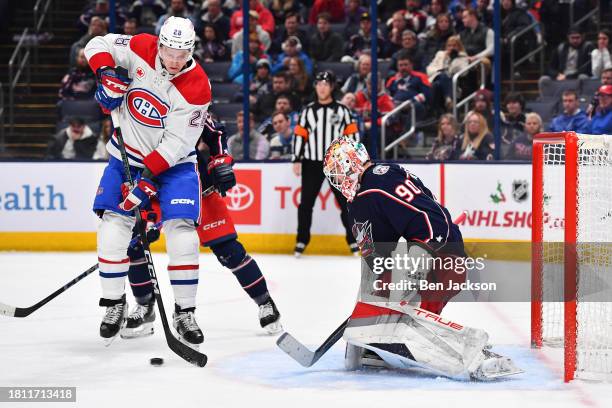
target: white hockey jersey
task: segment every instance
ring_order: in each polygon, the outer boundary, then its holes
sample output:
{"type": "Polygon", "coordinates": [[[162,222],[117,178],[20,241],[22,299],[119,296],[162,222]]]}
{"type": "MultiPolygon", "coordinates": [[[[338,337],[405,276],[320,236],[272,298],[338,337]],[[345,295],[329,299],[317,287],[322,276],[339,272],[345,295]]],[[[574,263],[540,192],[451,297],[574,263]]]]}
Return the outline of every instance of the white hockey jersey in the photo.
{"type": "MultiPolygon", "coordinates": [[[[177,164],[188,162],[196,163],[195,146],[200,136],[211,100],[211,87],[208,77],[199,64],[192,60],[187,68],[172,77],[162,66],[158,55],[157,37],[147,34],[131,36],[112,34],[91,38],[85,49],[85,54],[93,71],[103,66],[120,66],[127,69],[132,80],[119,111],[119,123],[125,143],[130,165],[149,168],[156,175],[177,164]]],[[[113,134],[106,147],[110,155],[121,160],[117,139],[113,134]]]]}

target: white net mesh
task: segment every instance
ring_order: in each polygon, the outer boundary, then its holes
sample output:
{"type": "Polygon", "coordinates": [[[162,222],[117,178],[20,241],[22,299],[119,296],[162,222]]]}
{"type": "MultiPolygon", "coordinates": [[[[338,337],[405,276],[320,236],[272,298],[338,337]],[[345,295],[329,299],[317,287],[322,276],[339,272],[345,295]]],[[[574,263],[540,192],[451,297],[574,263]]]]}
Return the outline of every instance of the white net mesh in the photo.
{"type": "MultiPolygon", "coordinates": [[[[579,135],[578,143],[577,200],[577,274],[576,290],[577,310],[576,377],[588,379],[612,379],[612,287],[612,136],[579,135]]],[[[551,143],[544,145],[543,169],[544,215],[542,256],[543,263],[542,286],[542,336],[545,345],[562,346],[564,335],[564,303],[557,301],[563,298],[564,261],[563,257],[565,192],[565,143],[551,143]]]]}

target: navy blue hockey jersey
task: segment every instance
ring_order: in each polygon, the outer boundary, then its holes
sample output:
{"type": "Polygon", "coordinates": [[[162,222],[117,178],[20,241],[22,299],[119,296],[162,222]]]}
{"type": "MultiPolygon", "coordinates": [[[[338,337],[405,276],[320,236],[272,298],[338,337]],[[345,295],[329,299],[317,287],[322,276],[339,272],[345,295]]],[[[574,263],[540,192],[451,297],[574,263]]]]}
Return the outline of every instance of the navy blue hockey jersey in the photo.
{"type": "Polygon", "coordinates": [[[209,117],[204,123],[204,127],[199,141],[203,141],[208,147],[208,151],[201,151],[196,147],[198,168],[202,185],[202,191],[213,185],[212,178],[207,171],[208,160],[210,156],[215,156],[220,154],[227,153],[227,139],[225,130],[225,126],[221,123],[216,121],[209,117]]]}
{"type": "Polygon", "coordinates": [[[450,214],[446,208],[436,201],[434,196],[418,177],[399,165],[390,163],[376,163],[364,171],[359,188],[353,201],[348,204],[349,219],[353,222],[353,234],[364,253],[364,247],[376,243],[386,243],[397,242],[402,236],[408,241],[415,241],[425,243],[435,251],[444,251],[445,246],[448,252],[463,256],[462,237],[458,226],[453,223],[450,214]],[[451,242],[456,244],[446,245],[451,242]]]}

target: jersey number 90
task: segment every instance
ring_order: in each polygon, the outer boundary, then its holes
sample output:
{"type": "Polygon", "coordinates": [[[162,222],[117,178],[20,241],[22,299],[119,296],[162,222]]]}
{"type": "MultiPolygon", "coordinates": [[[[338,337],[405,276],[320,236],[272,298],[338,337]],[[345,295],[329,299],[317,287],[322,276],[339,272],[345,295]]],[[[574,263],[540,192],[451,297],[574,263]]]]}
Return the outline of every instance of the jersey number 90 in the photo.
{"type": "Polygon", "coordinates": [[[411,202],[415,197],[417,195],[421,194],[422,192],[410,179],[406,179],[403,184],[399,184],[395,189],[396,194],[407,202],[411,202]]]}

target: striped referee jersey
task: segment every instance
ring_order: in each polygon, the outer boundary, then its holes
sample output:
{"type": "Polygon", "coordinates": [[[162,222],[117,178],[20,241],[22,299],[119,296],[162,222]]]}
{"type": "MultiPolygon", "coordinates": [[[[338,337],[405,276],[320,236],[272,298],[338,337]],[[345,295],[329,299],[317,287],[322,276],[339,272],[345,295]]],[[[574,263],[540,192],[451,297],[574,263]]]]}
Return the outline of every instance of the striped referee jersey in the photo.
{"type": "Polygon", "coordinates": [[[313,102],[307,105],[301,113],[298,122],[295,127],[294,132],[293,161],[300,161],[303,159],[315,161],[323,161],[327,149],[333,140],[341,136],[350,136],[358,140],[359,138],[357,123],[352,119],[350,110],[345,106],[335,100],[328,104],[321,104],[317,102],[313,102]]]}

